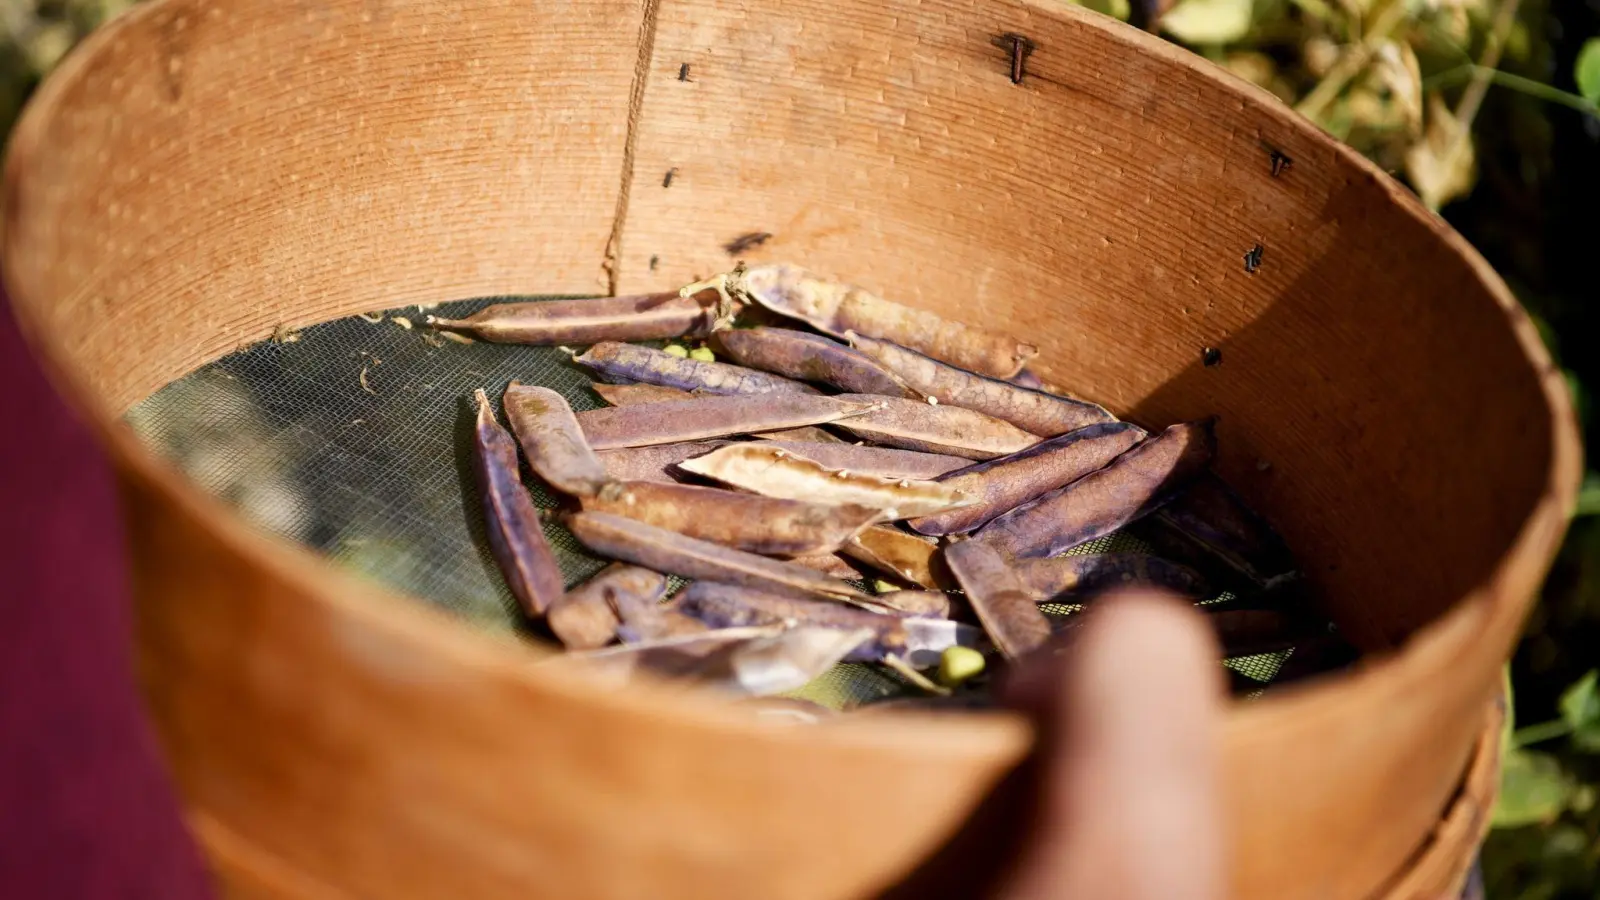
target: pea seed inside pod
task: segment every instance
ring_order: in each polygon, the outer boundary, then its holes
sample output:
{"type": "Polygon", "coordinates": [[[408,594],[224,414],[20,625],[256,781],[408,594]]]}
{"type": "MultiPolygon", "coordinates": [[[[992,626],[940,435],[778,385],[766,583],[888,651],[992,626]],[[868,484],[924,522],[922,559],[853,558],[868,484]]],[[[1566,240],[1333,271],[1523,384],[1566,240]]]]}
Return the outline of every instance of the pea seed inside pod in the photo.
{"type": "Polygon", "coordinates": [[[804,381],[825,383],[851,393],[875,394],[919,400],[923,397],[882,364],[851,348],[824,337],[789,329],[758,327],[726,330],[717,333],[714,338],[725,354],[739,364],[804,381]]]}
{"type": "Polygon", "coordinates": [[[1213,422],[1209,421],[1175,425],[1123,454],[1108,466],[999,517],[975,533],[973,540],[981,542],[1010,557],[1054,556],[1070,548],[1110,533],[1155,510],[1207,467],[1215,453],[1213,422]]]}
{"type": "Polygon", "coordinates": [[[737,443],[720,448],[708,454],[684,460],[677,465],[679,469],[737,488],[766,496],[790,499],[810,499],[818,502],[855,504],[884,511],[885,518],[892,519],[946,510],[971,501],[955,490],[930,482],[891,479],[828,468],[794,452],[762,443],[737,443]]]}
{"type": "Polygon", "coordinates": [[[432,328],[468,334],[490,342],[541,345],[588,344],[603,341],[644,340],[706,334],[710,331],[715,294],[707,291],[687,299],[673,293],[591,299],[530,302],[492,305],[460,321],[431,317],[426,321],[432,328]]]}
{"type": "Polygon", "coordinates": [[[872,507],[805,502],[689,485],[642,482],[612,482],[595,495],[583,498],[583,509],[627,517],[691,537],[769,556],[800,556],[835,552],[869,525],[881,520],[881,511],[872,507]]]}
{"type": "Polygon", "coordinates": [[[855,287],[819,278],[793,266],[774,265],[753,268],[730,278],[730,289],[777,313],[792,317],[838,339],[851,332],[893,342],[964,369],[997,378],[1016,376],[1026,362],[1038,354],[1038,348],[1005,335],[945,319],[928,312],[894,303],[855,287]]]}
{"type": "Polygon", "coordinates": [[[852,334],[846,337],[853,347],[890,370],[913,389],[944,404],[974,410],[1008,422],[1032,434],[1048,437],[1061,435],[1092,424],[1114,421],[1112,414],[1097,405],[1024,388],[1006,381],[986,377],[956,368],[890,342],[852,334]]]}
{"type": "Polygon", "coordinates": [[[693,350],[688,358],[680,358],[645,346],[607,341],[595,344],[585,353],[575,358],[575,362],[593,369],[606,377],[712,394],[818,393],[815,389],[796,381],[752,369],[695,358],[693,350]]]}

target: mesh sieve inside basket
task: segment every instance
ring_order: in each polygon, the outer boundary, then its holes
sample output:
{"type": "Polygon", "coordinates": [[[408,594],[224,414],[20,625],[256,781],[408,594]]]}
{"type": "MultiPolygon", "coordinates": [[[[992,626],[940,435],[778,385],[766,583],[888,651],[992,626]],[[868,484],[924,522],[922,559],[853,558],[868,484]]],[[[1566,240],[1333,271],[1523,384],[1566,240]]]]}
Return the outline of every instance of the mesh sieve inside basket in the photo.
{"type": "MultiPolygon", "coordinates": [[[[346,568],[461,615],[481,627],[508,632],[524,629],[523,618],[488,551],[471,466],[471,392],[480,386],[496,399],[511,380],[557,389],[577,411],[605,405],[589,387],[592,379],[559,348],[453,342],[421,326],[427,313],[459,318],[494,302],[525,298],[488,298],[330,321],[246,347],[184,376],[135,406],[126,419],[139,435],[204,488],[218,495],[253,523],[319,551],[346,568]]],[[[904,680],[877,666],[843,663],[796,694],[838,709],[907,692],[904,680]]],[[[557,523],[545,530],[570,587],[606,564],[588,553],[557,523]]],[[[1228,660],[1231,667],[1256,681],[1269,682],[1288,652],[1228,660]]],[[[1073,553],[1146,548],[1132,536],[1116,535],[1073,549],[1073,553]]],[[[541,508],[555,506],[555,497],[526,470],[523,477],[541,508]]],[[[1047,613],[1069,614],[1073,607],[1046,606],[1047,613]]]]}

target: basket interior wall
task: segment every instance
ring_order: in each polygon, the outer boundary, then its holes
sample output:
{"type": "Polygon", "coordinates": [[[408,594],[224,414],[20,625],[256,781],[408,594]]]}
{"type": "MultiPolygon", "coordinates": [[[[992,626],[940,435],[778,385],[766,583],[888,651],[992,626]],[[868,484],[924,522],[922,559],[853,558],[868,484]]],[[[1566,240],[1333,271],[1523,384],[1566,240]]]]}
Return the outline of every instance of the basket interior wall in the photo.
{"type": "Polygon", "coordinates": [[[70,369],[116,412],[199,364],[282,327],[367,309],[519,290],[590,292],[668,286],[732,263],[722,244],[753,231],[773,235],[745,257],[796,260],[929,308],[1018,330],[1046,348],[1043,374],[1140,421],[1221,414],[1222,472],[1284,529],[1346,630],[1370,645],[1402,636],[1481,580],[1534,503],[1550,453],[1548,414],[1496,303],[1432,223],[1395,206],[1392,185],[1260,114],[1260,100],[1223,95],[1192,69],[1136,51],[1084,22],[1041,15],[1033,6],[941,1],[900,8],[813,2],[746,8],[693,0],[543,4],[488,0],[446,9],[359,3],[213,5],[191,0],[142,11],[126,31],[165,49],[164,59],[104,54],[57,85],[71,94],[39,143],[51,157],[9,161],[49,173],[37,189],[13,183],[8,235],[18,295],[68,298],[38,315],[70,352],[70,369]],[[996,37],[1011,31],[1034,42],[1020,86],[996,37]],[[1221,348],[1221,366],[1202,367],[1202,348],[1221,348]],[[1271,148],[1294,160],[1274,178],[1271,148]],[[1247,273],[1244,254],[1260,244],[1261,266],[1247,273]]]}

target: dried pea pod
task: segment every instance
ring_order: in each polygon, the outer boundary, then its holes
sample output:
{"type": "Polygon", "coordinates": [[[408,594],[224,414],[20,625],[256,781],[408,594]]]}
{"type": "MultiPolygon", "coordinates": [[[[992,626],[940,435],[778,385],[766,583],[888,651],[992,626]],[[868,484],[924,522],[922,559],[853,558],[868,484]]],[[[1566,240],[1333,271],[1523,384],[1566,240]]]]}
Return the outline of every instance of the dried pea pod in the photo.
{"type": "Polygon", "coordinates": [[[1033,597],[1014,571],[1012,561],[992,547],[975,540],[966,540],[945,548],[944,559],[964,591],[969,602],[991,640],[1009,658],[1018,658],[1045,644],[1052,634],[1050,622],[1038,608],[1033,597]]]}
{"type": "Polygon", "coordinates": [[[860,580],[864,574],[852,565],[850,561],[838,554],[823,554],[821,555],[803,556],[792,558],[789,562],[817,571],[834,578],[846,580],[860,580]]]}
{"type": "Polygon", "coordinates": [[[1295,578],[1297,566],[1285,543],[1265,519],[1251,509],[1219,478],[1212,473],[1199,478],[1158,512],[1158,518],[1204,551],[1212,555],[1260,587],[1268,587],[1277,582],[1295,578]]]}
{"type": "MultiPolygon", "coordinates": [[[[590,386],[612,406],[628,406],[652,403],[696,399],[706,395],[662,386],[645,384],[621,384],[615,385],[597,382],[590,386]]],[[[800,428],[752,434],[755,438],[813,443],[843,443],[841,439],[821,428],[805,426],[800,428]]]]}
{"type": "Polygon", "coordinates": [[[977,647],[983,642],[981,632],[971,626],[939,619],[928,619],[894,613],[876,613],[821,601],[782,597],[738,587],[708,582],[695,582],[682,593],[679,601],[681,610],[714,628],[745,627],[783,623],[848,629],[869,627],[874,633],[874,640],[859,646],[847,659],[862,661],[881,661],[886,654],[905,657],[914,664],[925,664],[951,646],[977,647]]]}
{"type": "Polygon", "coordinates": [[[730,443],[724,440],[707,440],[599,451],[597,455],[611,479],[622,481],[652,481],[664,483],[676,483],[678,479],[671,472],[680,461],[704,454],[730,443]]]}
{"type": "Polygon", "coordinates": [[[582,499],[583,510],[623,516],[690,537],[769,556],[794,556],[833,553],[871,524],[881,520],[881,510],[855,505],[838,505],[777,498],[690,485],[639,481],[613,482],[594,495],[582,499]]]}
{"type": "Polygon", "coordinates": [[[844,630],[806,626],[784,629],[781,625],[750,628],[724,629],[653,642],[564,655],[553,664],[581,666],[609,686],[620,687],[631,683],[640,672],[648,671],[660,677],[686,680],[740,695],[763,696],[797,689],[836,664],[862,643],[873,638],[870,629],[844,630]]]}
{"type": "Polygon", "coordinates": [[[572,411],[563,397],[554,390],[512,382],[505,392],[502,401],[509,423],[533,471],[557,490],[574,496],[592,496],[610,481],[604,465],[587,443],[572,411]]]}
{"type": "Polygon", "coordinates": [[[592,346],[574,361],[600,373],[603,377],[713,394],[755,394],[786,393],[815,394],[816,390],[802,383],[768,373],[729,364],[677,357],[642,345],[605,341],[592,346]]]}
{"type": "Polygon", "coordinates": [[[820,446],[814,443],[796,441],[772,440],[768,445],[805,457],[827,468],[897,479],[934,480],[946,474],[971,465],[971,460],[960,457],[892,448],[842,443],[831,443],[820,446]]]}
{"type": "Polygon", "coordinates": [[[611,406],[631,406],[651,403],[680,401],[696,399],[696,395],[688,391],[651,384],[610,384],[602,382],[597,382],[590,385],[593,390],[611,406]]]}
{"type": "Polygon", "coordinates": [[[810,444],[830,444],[843,443],[842,439],[823,428],[811,426],[775,431],[752,433],[752,437],[767,440],[805,443],[810,444]]]}
{"type": "Polygon", "coordinates": [[[592,649],[606,645],[615,638],[620,622],[616,608],[616,596],[623,595],[651,605],[657,604],[666,595],[667,579],[658,573],[635,566],[613,563],[582,584],[576,587],[551,606],[546,615],[546,623],[567,648],[577,650],[592,649]]]}
{"type": "Polygon", "coordinates": [[[538,512],[520,478],[516,447],[512,435],[498,424],[485,392],[480,389],[475,392],[477,411],[475,426],[476,467],[491,550],[513,594],[526,614],[540,618],[563,594],[564,580],[544,535],[538,512]]]}
{"type": "Polygon", "coordinates": [[[986,377],[956,368],[890,342],[851,333],[847,338],[853,347],[890,370],[914,390],[945,405],[974,410],[1010,423],[1031,434],[1046,437],[1061,435],[1092,424],[1115,421],[1115,417],[1100,406],[1021,387],[1007,381],[986,377]]]}
{"type": "MultiPolygon", "coordinates": [[[[937,569],[938,545],[931,540],[906,533],[892,526],[878,525],[861,532],[846,543],[841,552],[848,557],[930,591],[939,591],[953,586],[937,569]]],[[[948,615],[948,599],[942,601],[943,615],[948,615]]]]}
{"type": "Polygon", "coordinates": [[[888,301],[858,288],[819,278],[791,265],[772,265],[736,272],[727,277],[728,290],[779,314],[795,318],[824,333],[841,339],[849,332],[892,341],[961,368],[998,378],[1012,378],[1039,349],[1005,335],[945,319],[932,313],[888,301]]]}
{"type": "Polygon", "coordinates": [[[1126,586],[1141,586],[1161,588],[1192,599],[1203,599],[1212,595],[1212,590],[1200,574],[1189,568],[1154,556],[1136,553],[1109,553],[1015,560],[1015,568],[1019,578],[1038,602],[1066,600],[1075,601],[1109,590],[1126,586]]]}
{"type": "Polygon", "coordinates": [[[797,380],[829,384],[851,393],[883,395],[920,400],[924,397],[910,387],[884,365],[849,347],[821,336],[784,328],[757,327],[719,331],[714,337],[722,351],[740,365],[774,373],[797,380]]]}
{"type": "Polygon", "coordinates": [[[891,479],[828,468],[794,452],[765,443],[734,443],[704,455],[678,462],[678,469],[761,495],[789,499],[805,499],[828,503],[848,503],[883,510],[886,519],[933,513],[957,506],[970,501],[957,491],[932,482],[891,479]]]}
{"type": "Polygon", "coordinates": [[[618,592],[608,598],[621,623],[617,634],[625,644],[665,640],[708,632],[709,626],[679,611],[675,602],[661,603],[658,598],[618,592]]]}
{"type": "Polygon", "coordinates": [[[623,517],[602,513],[580,512],[568,516],[567,525],[582,544],[604,556],[623,560],[657,571],[758,589],[789,596],[820,597],[873,608],[872,599],[849,585],[806,568],[689,537],[623,517]]]}
{"type": "Polygon", "coordinates": [[[1318,637],[1324,633],[1307,627],[1306,623],[1276,610],[1252,609],[1240,610],[1231,609],[1208,613],[1207,618],[1222,645],[1224,656],[1228,658],[1278,652],[1292,648],[1304,641],[1318,637]]]}
{"type": "Polygon", "coordinates": [[[1012,558],[1053,556],[1082,543],[1106,535],[1150,513],[1207,468],[1216,451],[1212,420],[1175,425],[1121,455],[1111,464],[994,519],[975,534],[971,542],[981,542],[1012,558]]]}
{"type": "Polygon", "coordinates": [[[940,590],[899,590],[879,593],[874,596],[875,601],[895,613],[922,619],[936,620],[950,618],[950,597],[940,590]]]}
{"type": "MultiPolygon", "coordinates": [[[[985,460],[1016,453],[1039,442],[1040,438],[1004,421],[969,409],[894,398],[878,398],[879,408],[838,426],[862,439],[899,448],[985,460]]],[[[835,398],[862,401],[873,399],[870,395],[842,394],[835,398]]]]}
{"type": "Polygon", "coordinates": [[[1146,438],[1146,431],[1123,421],[1094,424],[1037,444],[1018,453],[970,466],[937,479],[977,500],[967,507],[909,521],[911,529],[928,536],[966,533],[1019,506],[1101,468],[1146,438]]]}
{"type": "Polygon", "coordinates": [[[429,316],[426,323],[437,329],[465,333],[490,342],[538,345],[587,344],[603,341],[647,340],[709,333],[716,295],[708,292],[686,298],[674,293],[589,299],[524,302],[490,306],[460,321],[429,316]]]}
{"type": "Polygon", "coordinates": [[[837,421],[844,418],[865,414],[876,408],[876,403],[814,395],[782,395],[756,396],[718,396],[690,400],[588,410],[576,415],[590,447],[601,450],[684,442],[837,421]]]}

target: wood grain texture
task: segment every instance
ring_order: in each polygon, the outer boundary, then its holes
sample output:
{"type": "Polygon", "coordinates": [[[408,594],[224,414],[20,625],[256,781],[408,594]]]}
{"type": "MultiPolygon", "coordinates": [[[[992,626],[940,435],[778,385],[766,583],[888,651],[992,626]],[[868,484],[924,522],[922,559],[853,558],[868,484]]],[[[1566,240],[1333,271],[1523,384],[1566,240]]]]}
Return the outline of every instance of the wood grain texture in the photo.
{"type": "Polygon", "coordinates": [[[535,3],[501,0],[438,7],[387,0],[174,0],[138,8],[76,51],[34,104],[59,111],[22,126],[8,154],[6,252],[49,258],[51,265],[8,270],[19,293],[47,293],[59,299],[42,326],[135,377],[95,378],[95,389],[115,405],[131,405],[171,376],[285,327],[414,302],[513,292],[604,292],[602,263],[620,179],[641,9],[630,0],[535,3]],[[160,340],[146,340],[138,320],[160,317],[160,340]]]}
{"type": "MultiPolygon", "coordinates": [[[[1178,49],[1093,14],[1045,0],[665,0],[645,2],[155,0],[90,39],[42,88],[14,134],[5,169],[0,267],[26,332],[110,446],[124,479],[137,561],[141,676],[173,767],[224,882],[239,896],[613,896],[846,897],[872,893],[933,850],[1029,747],[1025,726],[1009,717],[838,720],[823,728],[768,731],[705,698],[654,688],[608,695],[534,665],[541,649],[482,636],[419,604],[397,603],[303,551],[249,529],[140,447],[115,417],[159,385],[274,328],[400,303],[500,292],[669,289],[732,264],[722,245],[747,232],[772,232],[750,260],[792,260],[915,306],[1013,331],[1044,347],[1039,373],[1150,427],[1219,413],[1222,473],[1284,532],[1327,610],[1373,654],[1358,669],[1232,709],[1224,733],[1236,897],[1353,900],[1448,883],[1469,861],[1455,796],[1519,626],[1561,536],[1582,467],[1568,397],[1531,324],[1479,256],[1389,179],[1266,96],[1178,49]],[[1036,45],[1019,86],[992,37],[1023,33],[1036,45]],[[1295,160],[1273,179],[1268,144],[1295,160]],[[1265,249],[1254,275],[1241,259],[1256,243],[1265,249]],[[1222,349],[1221,366],[1201,366],[1205,346],[1222,349]]],[[[1467,796],[1493,780],[1474,767],[1467,796]]]]}

